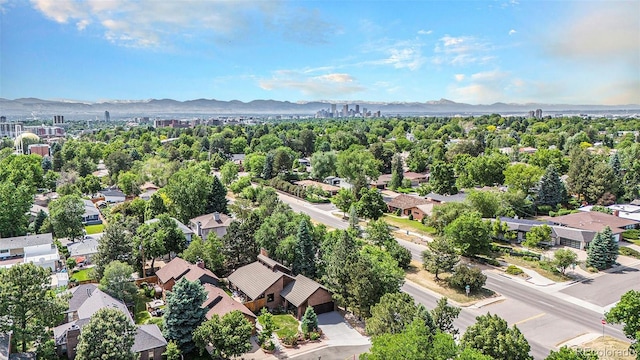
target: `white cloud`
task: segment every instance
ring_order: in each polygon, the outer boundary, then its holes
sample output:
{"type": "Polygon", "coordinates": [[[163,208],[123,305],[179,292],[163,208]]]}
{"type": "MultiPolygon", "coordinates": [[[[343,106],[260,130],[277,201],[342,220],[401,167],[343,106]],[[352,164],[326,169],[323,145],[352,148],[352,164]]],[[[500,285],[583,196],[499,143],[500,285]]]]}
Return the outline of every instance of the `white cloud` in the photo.
{"type": "Polygon", "coordinates": [[[340,31],[315,10],[291,9],[288,3],[260,1],[256,2],[242,1],[209,1],[193,0],[171,1],[141,0],[136,1],[118,0],[31,0],[33,7],[50,19],[60,23],[74,22],[78,30],[82,31],[90,24],[95,24],[95,28],[103,32],[106,39],[120,45],[145,47],[169,45],[178,37],[205,39],[219,43],[233,43],[239,41],[249,41],[268,32],[290,41],[314,44],[328,41],[331,35],[340,31]]]}
{"type": "Polygon", "coordinates": [[[435,57],[431,60],[435,64],[445,64],[461,66],[476,63],[485,63],[494,58],[488,53],[491,49],[490,44],[482,41],[472,36],[461,36],[455,37],[447,35],[440,38],[434,49],[435,57]]]}
{"type": "Polygon", "coordinates": [[[417,40],[412,40],[396,41],[390,44],[387,39],[382,39],[377,42],[365,44],[362,48],[364,53],[372,53],[383,54],[385,57],[381,59],[367,60],[353,65],[356,66],[385,65],[390,65],[397,69],[408,69],[414,71],[419,69],[428,59],[422,54],[423,43],[417,40]]]}
{"type": "Polygon", "coordinates": [[[299,91],[305,96],[315,98],[325,98],[329,96],[345,96],[366,90],[364,87],[358,84],[355,78],[348,74],[342,73],[334,73],[315,76],[308,76],[304,71],[290,70],[281,70],[274,72],[271,79],[259,79],[258,82],[259,87],[265,90],[291,89],[299,91]]]}
{"type": "Polygon", "coordinates": [[[465,79],[465,75],[463,74],[455,74],[454,77],[457,82],[460,82],[464,80],[465,79]]]}
{"type": "Polygon", "coordinates": [[[511,29],[508,33],[509,35],[513,35],[517,33],[518,32],[514,29],[511,29]]]}
{"type": "Polygon", "coordinates": [[[431,30],[419,30],[418,33],[420,35],[429,35],[433,33],[433,31],[431,30]]]}
{"type": "Polygon", "coordinates": [[[457,101],[482,104],[498,102],[510,97],[509,93],[513,91],[514,84],[510,79],[510,73],[497,69],[489,71],[477,72],[468,77],[461,74],[455,75],[456,83],[452,84],[448,89],[449,95],[457,101]]]}

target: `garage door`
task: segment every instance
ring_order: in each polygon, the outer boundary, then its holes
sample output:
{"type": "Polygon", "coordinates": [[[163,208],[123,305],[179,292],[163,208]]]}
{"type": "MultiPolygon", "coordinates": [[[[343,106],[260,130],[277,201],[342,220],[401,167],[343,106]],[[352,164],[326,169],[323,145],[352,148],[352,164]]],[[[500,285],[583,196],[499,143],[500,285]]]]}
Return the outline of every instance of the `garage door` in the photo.
{"type": "Polygon", "coordinates": [[[334,302],[328,302],[326,303],[320,304],[313,306],[313,308],[316,314],[320,314],[329,312],[334,311],[334,302]]]}
{"type": "Polygon", "coordinates": [[[581,242],[579,241],[562,238],[560,240],[560,244],[564,246],[568,246],[574,248],[580,249],[581,247],[581,242]]]}

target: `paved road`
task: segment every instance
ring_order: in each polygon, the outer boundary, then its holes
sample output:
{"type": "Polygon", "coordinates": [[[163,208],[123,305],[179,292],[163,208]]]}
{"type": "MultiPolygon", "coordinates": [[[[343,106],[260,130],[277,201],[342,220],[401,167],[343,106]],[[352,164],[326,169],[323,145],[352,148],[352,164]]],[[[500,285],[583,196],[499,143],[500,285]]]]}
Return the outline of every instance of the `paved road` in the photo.
{"type": "Polygon", "coordinates": [[[600,306],[606,306],[620,300],[620,295],[630,290],[640,290],[640,271],[639,266],[631,267],[621,266],[614,272],[609,272],[593,279],[589,279],[573,285],[561,291],[564,293],[600,306]]]}
{"type": "Polygon", "coordinates": [[[312,360],[341,360],[358,359],[360,354],[368,352],[371,345],[361,345],[357,346],[334,346],[321,348],[312,352],[289,357],[289,359],[312,360]]]}

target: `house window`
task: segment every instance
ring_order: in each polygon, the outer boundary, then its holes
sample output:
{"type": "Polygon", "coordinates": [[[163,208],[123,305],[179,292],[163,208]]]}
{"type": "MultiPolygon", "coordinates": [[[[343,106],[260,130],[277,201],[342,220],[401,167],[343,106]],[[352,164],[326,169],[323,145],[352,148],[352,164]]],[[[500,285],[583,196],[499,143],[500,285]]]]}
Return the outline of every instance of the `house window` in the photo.
{"type": "Polygon", "coordinates": [[[154,350],[149,350],[148,355],[148,360],[154,360],[154,350]]]}
{"type": "Polygon", "coordinates": [[[267,294],[267,300],[268,304],[269,302],[273,302],[274,300],[274,295],[272,292],[271,294],[267,294]]]}

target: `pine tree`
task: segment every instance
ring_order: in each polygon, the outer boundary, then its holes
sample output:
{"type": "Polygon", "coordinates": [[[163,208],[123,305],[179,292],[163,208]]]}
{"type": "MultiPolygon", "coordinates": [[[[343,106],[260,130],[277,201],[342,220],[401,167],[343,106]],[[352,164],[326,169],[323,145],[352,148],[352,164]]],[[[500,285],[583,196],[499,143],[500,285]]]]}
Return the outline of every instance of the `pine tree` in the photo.
{"type": "Polygon", "coordinates": [[[587,252],[587,266],[602,270],[607,268],[607,262],[609,254],[607,246],[600,233],[597,233],[596,235],[589,245],[587,252]]]}
{"type": "Polygon", "coordinates": [[[609,160],[609,165],[613,171],[615,175],[619,177],[620,176],[622,175],[621,168],[621,164],[619,156],[617,152],[613,154],[612,154],[609,160]]]}
{"type": "Polygon", "coordinates": [[[304,219],[300,222],[296,238],[296,242],[295,255],[292,267],[293,274],[301,274],[310,278],[314,278],[316,274],[316,259],[317,247],[314,243],[310,228],[309,220],[304,219]]]}
{"type": "Polygon", "coordinates": [[[338,239],[333,248],[330,254],[326,254],[325,263],[326,261],[326,282],[328,286],[334,293],[334,298],[341,304],[345,306],[345,311],[350,298],[348,286],[352,274],[350,269],[353,265],[357,257],[358,248],[354,237],[347,231],[341,231],[338,235],[338,239]]]}
{"type": "Polygon", "coordinates": [[[352,204],[349,210],[349,229],[356,231],[358,235],[359,236],[361,232],[361,229],[359,225],[359,218],[357,212],[356,205],[352,204]]]}
{"type": "Polygon", "coordinates": [[[606,256],[607,267],[612,267],[616,262],[619,252],[619,247],[613,236],[611,228],[608,226],[602,231],[601,236],[603,240],[606,245],[607,251],[607,258],[606,256]]]}
{"type": "Polygon", "coordinates": [[[388,185],[390,189],[394,190],[402,186],[402,182],[404,178],[403,163],[401,156],[398,154],[394,156],[392,163],[392,176],[390,181],[388,185]]]}
{"type": "Polygon", "coordinates": [[[206,308],[201,308],[202,303],[206,300],[206,294],[204,288],[197,280],[192,282],[183,277],[178,281],[167,295],[167,300],[166,313],[163,319],[163,335],[169,340],[175,340],[184,354],[195,350],[195,344],[192,337],[193,331],[205,320],[206,308]]]}
{"type": "Polygon", "coordinates": [[[549,165],[546,170],[540,181],[537,197],[537,203],[540,205],[548,205],[554,207],[558,204],[564,202],[565,198],[565,191],[564,186],[554,166],[555,165],[549,165]]]}
{"type": "Polygon", "coordinates": [[[269,152],[266,156],[264,165],[262,173],[262,178],[267,180],[272,178],[273,176],[273,168],[274,160],[275,156],[273,152],[269,152]]]}
{"type": "Polygon", "coordinates": [[[567,175],[568,175],[567,183],[568,187],[572,194],[577,194],[579,200],[583,200],[587,193],[587,190],[591,182],[593,171],[593,160],[590,154],[585,150],[578,147],[572,151],[570,158],[570,164],[567,175]]]}
{"type": "Polygon", "coordinates": [[[207,213],[213,213],[215,212],[228,214],[227,204],[228,202],[226,198],[227,191],[226,189],[218,177],[219,176],[214,176],[212,184],[211,192],[207,206],[207,213]]]}
{"type": "Polygon", "coordinates": [[[301,326],[303,333],[306,333],[318,330],[318,320],[317,315],[314,310],[312,306],[308,306],[305,311],[305,312],[301,321],[301,326]]]}

